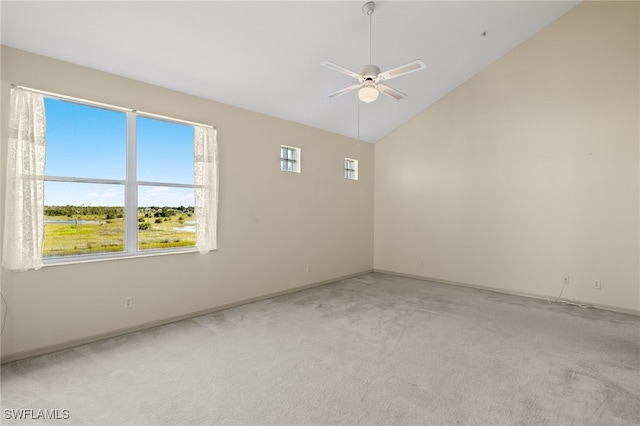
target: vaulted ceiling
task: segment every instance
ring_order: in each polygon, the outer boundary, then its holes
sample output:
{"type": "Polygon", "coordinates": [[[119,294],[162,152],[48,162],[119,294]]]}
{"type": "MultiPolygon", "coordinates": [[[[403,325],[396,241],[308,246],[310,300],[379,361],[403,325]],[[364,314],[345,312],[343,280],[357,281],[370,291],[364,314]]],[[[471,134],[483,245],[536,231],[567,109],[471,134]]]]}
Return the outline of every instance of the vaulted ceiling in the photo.
{"type": "Polygon", "coordinates": [[[368,61],[369,18],[361,11],[364,1],[256,1],[165,1],[111,2],[46,1],[42,2],[1,1],[2,44],[292,121],[372,142],[376,142],[577,5],[576,1],[377,1],[372,20],[372,63],[385,70],[419,58],[426,63],[427,69],[390,81],[389,85],[409,95],[400,101],[383,95],[372,104],[358,103],[356,91],[329,100],[326,95],[354,83],[350,77],[321,66],[320,61],[330,61],[356,71],[368,61]]]}

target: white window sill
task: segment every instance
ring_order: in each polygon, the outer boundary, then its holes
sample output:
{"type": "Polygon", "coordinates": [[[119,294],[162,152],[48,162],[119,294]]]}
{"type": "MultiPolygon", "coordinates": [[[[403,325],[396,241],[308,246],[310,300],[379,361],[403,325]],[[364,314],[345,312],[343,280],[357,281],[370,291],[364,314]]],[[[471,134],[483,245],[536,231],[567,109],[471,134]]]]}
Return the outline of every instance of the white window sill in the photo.
{"type": "Polygon", "coordinates": [[[74,264],[78,264],[94,262],[129,259],[158,256],[172,255],[175,254],[198,253],[198,249],[194,246],[185,248],[168,250],[167,249],[151,250],[147,250],[143,252],[127,253],[119,253],[115,254],[109,253],[103,254],[53,257],[43,259],[44,267],[59,266],[74,264]]]}

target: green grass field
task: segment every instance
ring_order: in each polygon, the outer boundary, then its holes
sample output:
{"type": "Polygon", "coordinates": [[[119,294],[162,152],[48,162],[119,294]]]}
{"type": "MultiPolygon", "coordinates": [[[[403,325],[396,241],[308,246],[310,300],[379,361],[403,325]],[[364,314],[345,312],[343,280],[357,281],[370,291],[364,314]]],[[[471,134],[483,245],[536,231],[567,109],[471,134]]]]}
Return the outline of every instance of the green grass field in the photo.
{"type": "MultiPolygon", "coordinates": [[[[105,219],[105,215],[80,215],[76,218],[81,222],[76,225],[75,218],[64,216],[45,216],[45,232],[43,255],[45,257],[100,253],[124,251],[124,219],[105,219]],[[72,223],[46,223],[48,221],[64,221],[72,223]],[[93,223],[81,223],[86,220],[93,223]]],[[[144,218],[142,223],[147,223],[148,229],[138,230],[138,244],[140,250],[190,246],[195,246],[196,233],[188,230],[193,227],[193,217],[178,214],[164,218],[144,218]]]]}

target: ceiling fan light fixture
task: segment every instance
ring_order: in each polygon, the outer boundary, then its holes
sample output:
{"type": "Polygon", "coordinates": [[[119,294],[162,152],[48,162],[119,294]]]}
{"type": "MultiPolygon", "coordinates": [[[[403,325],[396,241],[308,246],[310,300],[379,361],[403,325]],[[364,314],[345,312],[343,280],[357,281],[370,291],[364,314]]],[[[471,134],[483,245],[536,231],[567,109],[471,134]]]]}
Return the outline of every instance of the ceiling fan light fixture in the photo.
{"type": "Polygon", "coordinates": [[[366,85],[360,88],[358,92],[358,96],[360,100],[365,103],[371,103],[378,99],[379,93],[375,85],[371,84],[372,85],[366,85]]]}

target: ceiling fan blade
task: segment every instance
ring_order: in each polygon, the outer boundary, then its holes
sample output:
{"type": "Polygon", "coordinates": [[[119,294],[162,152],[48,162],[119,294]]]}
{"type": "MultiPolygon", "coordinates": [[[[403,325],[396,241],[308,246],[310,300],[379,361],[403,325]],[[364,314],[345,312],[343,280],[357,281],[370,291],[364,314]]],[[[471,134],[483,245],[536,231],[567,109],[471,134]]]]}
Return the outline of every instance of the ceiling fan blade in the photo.
{"type": "Polygon", "coordinates": [[[416,60],[406,64],[384,72],[380,73],[379,80],[388,80],[411,73],[417,71],[427,68],[424,62],[420,60],[416,60]]]}
{"type": "Polygon", "coordinates": [[[361,78],[359,74],[353,71],[347,69],[339,65],[326,61],[324,61],[320,64],[326,67],[342,73],[352,77],[356,79],[357,79],[361,78]]]}
{"type": "Polygon", "coordinates": [[[407,96],[407,95],[403,93],[384,84],[383,84],[378,83],[377,87],[379,91],[388,95],[398,100],[399,100],[407,96]]]}
{"type": "Polygon", "coordinates": [[[330,94],[326,96],[330,98],[331,98],[339,96],[352,91],[362,86],[362,84],[355,84],[353,85],[345,88],[330,94]]]}

